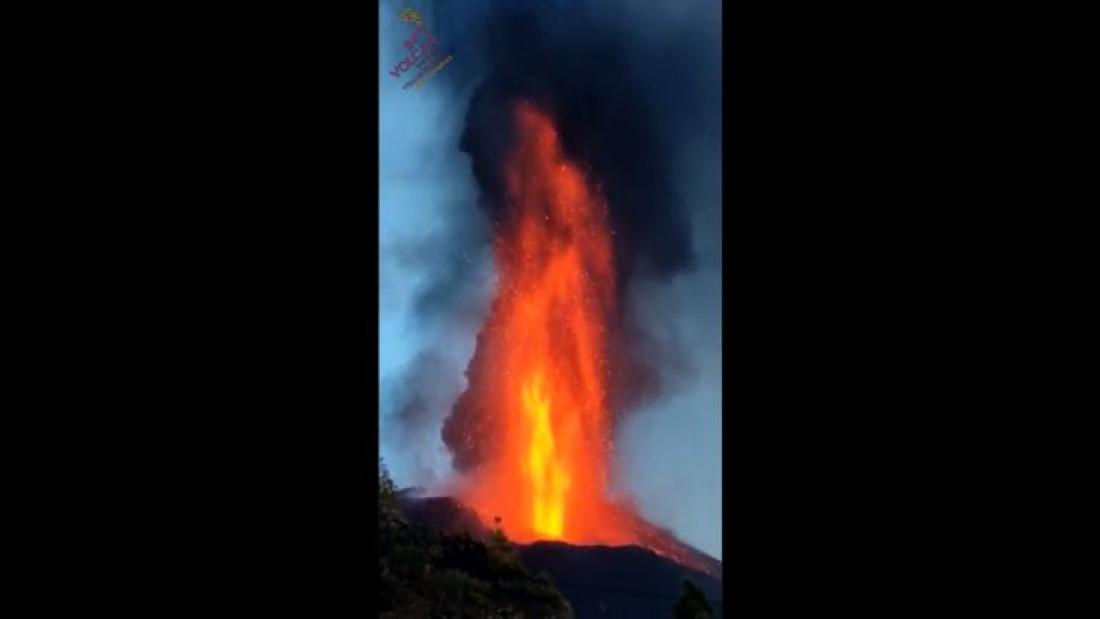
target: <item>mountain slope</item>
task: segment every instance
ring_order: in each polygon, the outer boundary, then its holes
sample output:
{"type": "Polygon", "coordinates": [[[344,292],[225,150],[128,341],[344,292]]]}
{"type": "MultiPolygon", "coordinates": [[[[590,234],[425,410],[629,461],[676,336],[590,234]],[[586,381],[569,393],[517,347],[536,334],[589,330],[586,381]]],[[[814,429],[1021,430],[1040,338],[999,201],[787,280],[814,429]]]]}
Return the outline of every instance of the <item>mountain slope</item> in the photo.
{"type": "MultiPolygon", "coordinates": [[[[531,573],[545,572],[567,600],[578,618],[595,617],[668,618],[674,616],[674,606],[683,592],[682,581],[688,579],[702,591],[717,616],[721,616],[721,562],[679,541],[670,533],[645,522],[649,532],[645,539],[664,550],[662,554],[636,546],[611,547],[603,546],[580,546],[557,542],[538,542],[527,545],[514,544],[521,562],[531,573]],[[672,556],[685,558],[683,563],[672,560],[672,556]]],[[[461,534],[484,538],[489,534],[472,511],[451,497],[416,497],[414,493],[405,492],[400,495],[401,510],[411,523],[452,534],[461,534]]]]}
{"type": "Polygon", "coordinates": [[[683,566],[640,547],[575,546],[556,542],[539,542],[519,548],[520,559],[531,572],[545,571],[569,602],[577,618],[594,617],[672,617],[675,604],[682,592],[682,583],[685,578],[701,589],[717,616],[721,616],[721,582],[715,578],[683,566]]]}
{"type": "Polygon", "coordinates": [[[463,526],[462,511],[451,501],[432,501],[414,504],[414,510],[402,510],[403,500],[384,490],[380,494],[378,538],[378,578],[376,585],[378,616],[383,619],[440,618],[484,619],[488,618],[509,619],[533,618],[568,619],[574,616],[566,600],[545,575],[533,575],[523,565],[512,546],[498,533],[479,538],[462,531],[448,532],[452,525],[459,529],[463,526]],[[410,522],[406,512],[416,518],[435,517],[435,522],[446,525],[443,530],[410,522]],[[447,517],[459,519],[448,524],[447,517]]]}

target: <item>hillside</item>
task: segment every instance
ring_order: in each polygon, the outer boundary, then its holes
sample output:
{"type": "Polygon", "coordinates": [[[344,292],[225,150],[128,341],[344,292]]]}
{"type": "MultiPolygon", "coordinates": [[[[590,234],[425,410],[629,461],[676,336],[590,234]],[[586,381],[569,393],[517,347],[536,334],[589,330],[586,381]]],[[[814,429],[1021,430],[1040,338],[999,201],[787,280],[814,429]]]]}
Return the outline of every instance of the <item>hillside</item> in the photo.
{"type": "Polygon", "coordinates": [[[683,591],[683,580],[688,579],[703,592],[716,616],[721,616],[722,582],[705,574],[685,567],[640,547],[575,546],[556,542],[538,542],[520,549],[520,559],[528,569],[536,572],[545,571],[573,608],[576,618],[607,617],[667,618],[674,617],[674,608],[683,591]]]}
{"type": "MultiPolygon", "coordinates": [[[[538,542],[528,545],[510,544],[486,530],[472,511],[451,497],[417,497],[411,492],[401,492],[398,501],[402,515],[410,524],[444,535],[473,540],[486,539],[505,544],[515,553],[527,574],[545,574],[548,580],[536,580],[548,587],[551,583],[569,603],[574,616],[583,619],[589,617],[669,618],[676,616],[675,608],[684,591],[683,580],[689,580],[702,592],[716,616],[721,616],[721,582],[718,578],[637,546],[612,547],[600,546],[579,546],[556,542],[538,542]]],[[[721,574],[721,563],[671,537],[668,542],[691,554],[693,565],[701,562],[707,569],[721,574]]],[[[538,617],[554,615],[528,615],[538,617]]]]}
{"type": "Polygon", "coordinates": [[[378,538],[379,544],[377,591],[379,617],[386,619],[413,618],[567,618],[573,615],[566,601],[544,575],[532,575],[519,560],[513,547],[497,533],[479,537],[462,530],[461,510],[449,501],[422,503],[407,512],[401,506],[410,507],[405,501],[398,501],[392,490],[384,486],[380,494],[378,538]],[[419,522],[430,522],[433,514],[451,515],[452,520],[435,520],[442,528],[425,526],[419,522]]]}

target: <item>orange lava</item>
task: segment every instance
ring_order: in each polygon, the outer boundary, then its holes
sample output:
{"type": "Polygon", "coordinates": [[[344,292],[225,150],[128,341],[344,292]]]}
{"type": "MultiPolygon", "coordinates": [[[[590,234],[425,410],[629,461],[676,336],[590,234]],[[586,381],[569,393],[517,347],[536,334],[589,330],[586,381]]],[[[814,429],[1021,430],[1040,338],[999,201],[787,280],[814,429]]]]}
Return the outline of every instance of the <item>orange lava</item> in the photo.
{"type": "Polygon", "coordinates": [[[573,543],[619,545],[637,542],[628,514],[607,499],[605,493],[612,450],[612,426],[607,403],[608,372],[606,330],[616,299],[613,255],[606,203],[577,163],[565,157],[553,119],[527,102],[515,106],[516,140],[505,167],[508,211],[493,240],[498,277],[496,295],[478,343],[491,367],[476,391],[498,434],[490,458],[473,475],[462,499],[491,524],[498,516],[507,535],[514,540],[556,539],[573,543]]]}

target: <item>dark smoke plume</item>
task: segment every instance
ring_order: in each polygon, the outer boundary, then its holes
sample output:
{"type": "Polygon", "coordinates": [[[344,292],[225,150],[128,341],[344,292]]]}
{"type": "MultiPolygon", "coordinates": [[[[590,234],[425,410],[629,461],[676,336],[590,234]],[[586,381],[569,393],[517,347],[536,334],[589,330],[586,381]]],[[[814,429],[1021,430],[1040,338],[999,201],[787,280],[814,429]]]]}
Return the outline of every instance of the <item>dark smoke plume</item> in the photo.
{"type": "MultiPolygon", "coordinates": [[[[695,94],[689,75],[697,59],[690,32],[685,32],[676,45],[660,46],[617,21],[609,2],[547,2],[515,9],[513,3],[469,2],[470,14],[440,8],[441,37],[472,62],[459,62],[447,78],[459,89],[467,79],[475,83],[459,148],[470,157],[472,172],[481,190],[480,205],[492,225],[501,220],[505,210],[503,164],[512,143],[511,111],[517,99],[531,101],[554,117],[567,155],[587,168],[609,203],[617,272],[617,288],[623,304],[609,334],[615,370],[610,383],[612,414],[619,415],[660,391],[661,365],[675,355],[651,339],[626,306],[632,282],[640,278],[665,278],[694,267],[695,257],[689,215],[675,189],[676,125],[692,114],[691,102],[678,99],[695,94]],[[480,57],[487,66],[470,67],[480,57]]],[[[442,432],[457,470],[467,470],[479,464],[490,448],[490,411],[476,409],[478,398],[464,394],[456,402],[442,432]]],[[[477,351],[466,372],[471,385],[490,378],[477,375],[486,370],[477,351]]]]}
{"type": "Polygon", "coordinates": [[[669,177],[668,154],[662,150],[653,128],[655,113],[650,109],[643,83],[632,77],[635,70],[628,48],[616,40],[613,32],[553,27],[552,16],[527,11],[502,14],[488,29],[485,42],[497,64],[488,78],[478,87],[470,103],[460,148],[471,157],[473,172],[483,192],[482,205],[495,221],[505,207],[503,196],[502,161],[512,143],[509,122],[512,106],[519,99],[525,99],[550,112],[556,121],[567,153],[574,159],[584,163],[599,182],[610,205],[621,286],[627,286],[635,271],[663,276],[691,267],[694,257],[688,220],[669,177]]]}

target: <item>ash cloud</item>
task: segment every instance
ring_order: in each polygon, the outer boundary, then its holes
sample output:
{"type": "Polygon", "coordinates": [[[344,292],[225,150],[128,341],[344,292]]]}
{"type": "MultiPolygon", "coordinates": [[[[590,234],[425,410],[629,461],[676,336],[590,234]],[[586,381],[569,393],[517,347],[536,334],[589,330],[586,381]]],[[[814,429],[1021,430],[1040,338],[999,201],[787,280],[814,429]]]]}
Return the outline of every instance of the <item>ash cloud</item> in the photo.
{"type": "MultiPolygon", "coordinates": [[[[669,102],[655,97],[661,88],[676,88],[676,83],[663,83],[664,74],[648,81],[644,64],[649,51],[626,30],[597,10],[601,5],[547,6],[504,9],[488,13],[488,21],[477,35],[491,61],[487,77],[477,86],[470,103],[459,148],[470,156],[473,173],[483,192],[482,206],[493,220],[498,219],[504,206],[502,164],[512,138],[508,121],[515,100],[528,99],[550,112],[556,121],[568,156],[585,164],[599,181],[609,202],[621,288],[627,287],[634,276],[668,276],[691,268],[696,258],[686,210],[672,183],[670,160],[676,156],[674,145],[663,144],[660,124],[669,102]]],[[[688,51],[674,47],[666,49],[663,61],[690,67],[688,51]]]]}
{"type": "Polygon", "coordinates": [[[458,203],[448,201],[444,210],[437,215],[435,227],[415,236],[404,238],[387,245],[387,252],[397,267],[423,275],[413,293],[411,319],[418,324],[432,323],[459,318],[466,323],[480,318],[480,308],[470,294],[471,282],[477,280],[486,260],[483,249],[489,243],[486,226],[458,203]]]}
{"type": "Polygon", "coordinates": [[[439,481],[440,473],[435,461],[444,456],[442,443],[428,439],[424,429],[439,427],[446,412],[462,388],[459,370],[454,361],[438,354],[430,347],[416,354],[400,374],[400,378],[383,385],[393,403],[392,417],[396,422],[385,426],[386,434],[383,438],[389,442],[414,448],[403,450],[402,464],[405,471],[405,478],[412,484],[425,487],[439,481]]]}

